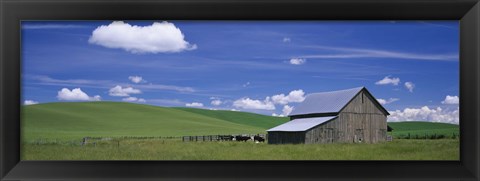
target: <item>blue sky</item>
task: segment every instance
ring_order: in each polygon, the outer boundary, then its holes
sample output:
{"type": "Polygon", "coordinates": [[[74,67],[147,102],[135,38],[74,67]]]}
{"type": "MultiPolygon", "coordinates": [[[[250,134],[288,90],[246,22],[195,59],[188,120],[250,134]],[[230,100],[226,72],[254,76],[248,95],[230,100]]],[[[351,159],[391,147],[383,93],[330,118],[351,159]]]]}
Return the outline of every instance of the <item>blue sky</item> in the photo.
{"type": "Polygon", "coordinates": [[[310,93],[329,91],[365,86],[392,113],[388,121],[419,120],[458,123],[459,65],[459,34],[458,21],[167,21],[126,21],[122,22],[102,21],[33,21],[22,23],[22,76],[23,104],[74,101],[123,101],[164,106],[188,106],[209,109],[221,109],[245,111],[284,117],[310,93]]]}

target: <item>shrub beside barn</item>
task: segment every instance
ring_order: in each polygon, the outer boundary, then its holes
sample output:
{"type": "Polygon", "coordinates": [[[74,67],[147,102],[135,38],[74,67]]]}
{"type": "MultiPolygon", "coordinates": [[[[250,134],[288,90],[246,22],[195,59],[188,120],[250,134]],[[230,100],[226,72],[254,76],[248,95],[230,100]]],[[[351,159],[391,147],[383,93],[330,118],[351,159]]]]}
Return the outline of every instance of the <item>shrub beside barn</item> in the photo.
{"type": "Polygon", "coordinates": [[[297,144],[330,143],[338,142],[349,143],[375,143],[385,141],[387,136],[387,120],[388,112],[374,97],[365,87],[361,87],[351,89],[328,92],[315,93],[307,95],[304,101],[294,109],[290,115],[290,121],[268,130],[268,144],[297,144]]]}

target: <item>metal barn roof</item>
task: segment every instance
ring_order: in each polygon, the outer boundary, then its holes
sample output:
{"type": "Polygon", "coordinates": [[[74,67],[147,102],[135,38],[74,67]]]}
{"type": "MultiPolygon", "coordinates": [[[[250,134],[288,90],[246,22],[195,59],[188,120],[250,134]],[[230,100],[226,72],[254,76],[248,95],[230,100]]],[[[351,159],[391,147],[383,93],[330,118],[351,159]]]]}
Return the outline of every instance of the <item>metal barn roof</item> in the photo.
{"type": "Polygon", "coordinates": [[[309,114],[320,113],[332,113],[339,112],[344,106],[348,104],[349,101],[353,99],[355,95],[361,91],[365,87],[359,87],[357,88],[342,90],[327,92],[315,93],[307,95],[304,101],[299,105],[295,107],[289,116],[309,114]]]}
{"type": "Polygon", "coordinates": [[[329,116],[327,117],[303,118],[297,119],[295,119],[275,127],[268,130],[266,131],[283,131],[290,132],[301,131],[305,131],[316,126],[333,119],[337,117],[338,116],[329,116]]]}

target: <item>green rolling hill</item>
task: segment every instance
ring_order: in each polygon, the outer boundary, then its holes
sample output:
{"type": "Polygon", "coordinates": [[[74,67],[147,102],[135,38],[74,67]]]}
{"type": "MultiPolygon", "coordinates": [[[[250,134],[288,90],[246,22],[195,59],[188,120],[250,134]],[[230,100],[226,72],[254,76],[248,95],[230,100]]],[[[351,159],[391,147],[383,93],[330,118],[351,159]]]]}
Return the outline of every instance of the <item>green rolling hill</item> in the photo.
{"type": "Polygon", "coordinates": [[[87,136],[100,137],[143,136],[176,136],[199,135],[230,134],[241,134],[246,133],[250,134],[265,133],[266,128],[272,125],[283,123],[286,119],[247,113],[228,111],[219,111],[218,114],[211,110],[170,108],[138,104],[117,102],[76,102],[72,103],[50,103],[25,106],[22,110],[22,133],[24,140],[32,140],[44,138],[49,139],[79,139],[87,136]],[[251,123],[256,121],[259,123],[251,123]]]}
{"type": "MultiPolygon", "coordinates": [[[[22,111],[22,136],[24,141],[43,139],[52,139],[65,140],[80,139],[87,136],[96,137],[148,136],[177,136],[200,135],[231,134],[251,134],[264,133],[268,129],[286,122],[289,118],[282,118],[244,112],[175,107],[171,108],[120,102],[66,102],[62,103],[51,103],[23,106],[22,111]]],[[[460,131],[457,125],[441,123],[417,122],[396,122],[387,124],[395,130],[391,133],[395,136],[411,134],[411,135],[442,134],[449,136],[460,131]]]]}
{"type": "Polygon", "coordinates": [[[393,128],[393,131],[390,133],[394,136],[399,137],[399,136],[404,137],[408,135],[409,133],[414,138],[417,134],[419,137],[423,137],[426,135],[443,135],[446,137],[452,137],[455,133],[458,137],[459,131],[459,125],[443,123],[424,122],[418,121],[409,121],[407,122],[389,122],[388,125],[393,128]]]}
{"type": "Polygon", "coordinates": [[[269,129],[276,126],[285,123],[290,119],[287,117],[275,117],[258,114],[251,113],[245,112],[230,111],[224,110],[210,110],[191,108],[177,107],[177,109],[193,113],[202,115],[219,119],[238,124],[247,125],[261,128],[265,129],[269,129]]]}

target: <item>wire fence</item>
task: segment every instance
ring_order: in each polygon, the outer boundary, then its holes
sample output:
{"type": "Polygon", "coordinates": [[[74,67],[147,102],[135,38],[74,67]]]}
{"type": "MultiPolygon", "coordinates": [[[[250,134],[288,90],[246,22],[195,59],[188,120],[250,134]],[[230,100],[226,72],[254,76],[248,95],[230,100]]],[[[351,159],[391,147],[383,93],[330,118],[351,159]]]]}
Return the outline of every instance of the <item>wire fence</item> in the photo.
{"type": "Polygon", "coordinates": [[[431,133],[407,133],[393,134],[392,136],[397,139],[458,139],[460,136],[460,134],[455,132],[453,132],[449,134],[431,133]]]}

